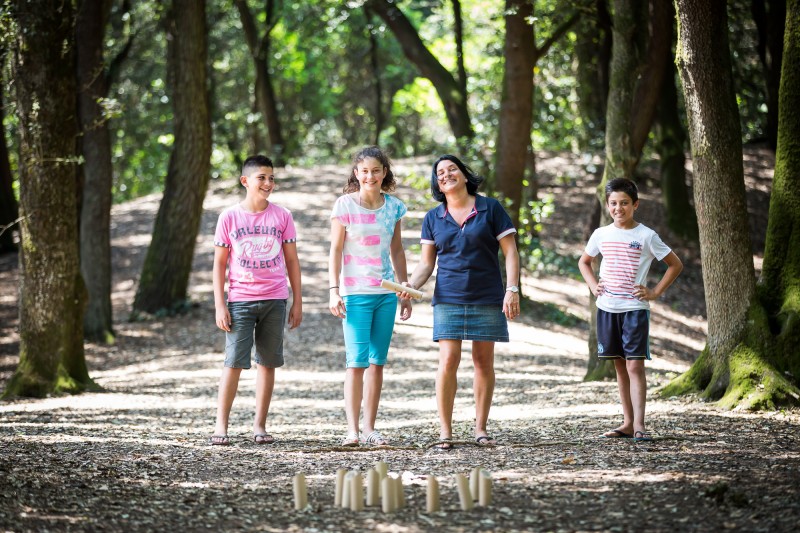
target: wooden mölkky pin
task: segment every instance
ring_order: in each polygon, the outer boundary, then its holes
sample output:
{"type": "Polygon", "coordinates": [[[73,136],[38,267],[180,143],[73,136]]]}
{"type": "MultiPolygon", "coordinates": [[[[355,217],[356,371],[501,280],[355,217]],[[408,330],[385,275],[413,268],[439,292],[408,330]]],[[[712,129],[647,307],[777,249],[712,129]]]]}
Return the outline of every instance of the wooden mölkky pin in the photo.
{"type": "Polygon", "coordinates": [[[455,474],[456,481],[460,504],[462,511],[470,511],[473,507],[473,502],[469,486],[469,482],[466,476],[462,474],[455,474]]]}
{"type": "Polygon", "coordinates": [[[366,506],[371,507],[380,505],[379,495],[380,479],[380,474],[374,468],[370,468],[366,474],[366,506]]]}
{"type": "Polygon", "coordinates": [[[469,478],[469,485],[471,496],[473,501],[478,499],[479,493],[479,480],[481,475],[482,467],[480,466],[476,466],[471,470],[469,478]]]}
{"type": "Polygon", "coordinates": [[[336,470],[335,485],[334,506],[341,506],[342,502],[343,484],[344,480],[347,470],[342,468],[336,470]]]}
{"type": "Polygon", "coordinates": [[[350,489],[349,493],[350,499],[349,508],[353,511],[359,512],[364,510],[364,497],[363,476],[358,472],[354,472],[350,479],[350,489]]]}
{"type": "Polygon", "coordinates": [[[396,497],[394,492],[395,485],[392,479],[387,476],[382,479],[381,484],[382,512],[389,513],[395,511],[396,497]]]}
{"type": "Polygon", "coordinates": [[[479,498],[478,496],[479,505],[483,507],[489,507],[492,503],[492,481],[491,474],[483,469],[479,478],[479,498]]]}
{"type": "Polygon", "coordinates": [[[352,477],[355,475],[355,471],[348,471],[344,477],[342,486],[341,507],[345,508],[349,508],[351,499],[350,493],[352,481],[352,477]]]}
{"type": "Polygon", "coordinates": [[[307,496],[307,486],[305,477],[303,473],[297,473],[293,478],[293,482],[294,504],[295,510],[302,510],[308,505],[307,496]]]}
{"type": "Polygon", "coordinates": [[[437,512],[441,510],[440,505],[440,499],[439,484],[436,478],[432,475],[428,475],[427,480],[426,510],[429,513],[437,512]]]}
{"type": "Polygon", "coordinates": [[[396,478],[394,478],[395,504],[395,509],[401,509],[405,507],[405,498],[404,489],[401,477],[399,476],[396,478]]]}

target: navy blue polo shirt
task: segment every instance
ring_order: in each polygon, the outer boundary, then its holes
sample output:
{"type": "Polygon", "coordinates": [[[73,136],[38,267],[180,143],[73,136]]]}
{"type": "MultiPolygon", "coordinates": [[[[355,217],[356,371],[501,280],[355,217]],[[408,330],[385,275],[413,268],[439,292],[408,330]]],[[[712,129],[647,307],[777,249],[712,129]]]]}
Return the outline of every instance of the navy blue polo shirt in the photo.
{"type": "Polygon", "coordinates": [[[425,215],[421,235],[421,243],[436,246],[438,268],[432,304],[444,303],[451,304],[502,305],[505,291],[502,280],[498,256],[500,239],[516,231],[510,218],[500,203],[495,199],[477,195],[473,211],[467,218],[463,226],[459,226],[446,209],[445,203],[431,210],[425,215]]]}

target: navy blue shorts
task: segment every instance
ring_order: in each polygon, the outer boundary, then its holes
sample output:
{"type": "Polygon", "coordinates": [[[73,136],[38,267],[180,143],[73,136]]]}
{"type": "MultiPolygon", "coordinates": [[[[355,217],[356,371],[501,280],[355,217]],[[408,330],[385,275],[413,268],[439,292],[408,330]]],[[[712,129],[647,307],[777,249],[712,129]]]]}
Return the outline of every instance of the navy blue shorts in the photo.
{"type": "Polygon", "coordinates": [[[649,341],[649,310],[636,310],[617,313],[613,313],[597,309],[597,324],[598,358],[605,359],[650,360],[649,341]]]}
{"type": "Polygon", "coordinates": [[[433,306],[434,316],[433,341],[438,341],[442,339],[457,340],[508,342],[509,338],[507,322],[501,305],[471,305],[445,304],[441,303],[433,306]]]}

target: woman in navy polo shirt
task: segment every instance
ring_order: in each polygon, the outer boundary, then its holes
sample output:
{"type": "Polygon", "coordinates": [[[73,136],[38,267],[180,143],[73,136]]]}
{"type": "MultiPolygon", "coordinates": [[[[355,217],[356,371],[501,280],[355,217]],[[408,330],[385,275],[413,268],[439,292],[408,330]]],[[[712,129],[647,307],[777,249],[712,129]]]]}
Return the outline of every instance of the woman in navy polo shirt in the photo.
{"type": "Polygon", "coordinates": [[[430,277],[438,260],[438,268],[433,298],[434,320],[433,340],[439,342],[439,363],[436,382],[437,403],[440,422],[440,449],[452,450],[452,418],[463,340],[472,341],[472,356],[474,367],[474,395],[476,406],[475,441],[482,445],[495,444],[495,440],[487,434],[487,422],[495,384],[494,361],[494,342],[509,342],[507,319],[515,319],[520,313],[518,288],[519,260],[514,235],[516,231],[510,218],[497,200],[476,194],[483,180],[455,156],[443,155],[433,165],[431,180],[432,196],[443,204],[428,212],[424,219],[421,238],[421,259],[407,285],[419,289],[430,277]],[[507,286],[503,286],[498,252],[502,249],[505,260],[507,286]]]}

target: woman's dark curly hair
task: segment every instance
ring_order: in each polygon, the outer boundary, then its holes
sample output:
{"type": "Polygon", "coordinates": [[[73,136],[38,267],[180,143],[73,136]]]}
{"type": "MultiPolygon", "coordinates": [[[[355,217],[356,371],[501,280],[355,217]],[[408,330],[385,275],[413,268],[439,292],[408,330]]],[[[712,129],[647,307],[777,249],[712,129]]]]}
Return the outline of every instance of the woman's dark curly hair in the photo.
{"type": "Polygon", "coordinates": [[[476,174],[471,168],[466,165],[457,157],[453,155],[446,154],[441,156],[433,163],[431,177],[431,189],[432,195],[438,202],[445,202],[445,196],[439,188],[437,172],[437,167],[439,163],[445,160],[453,162],[465,176],[467,181],[467,192],[473,196],[477,196],[477,190],[484,180],[484,178],[476,174]]]}

